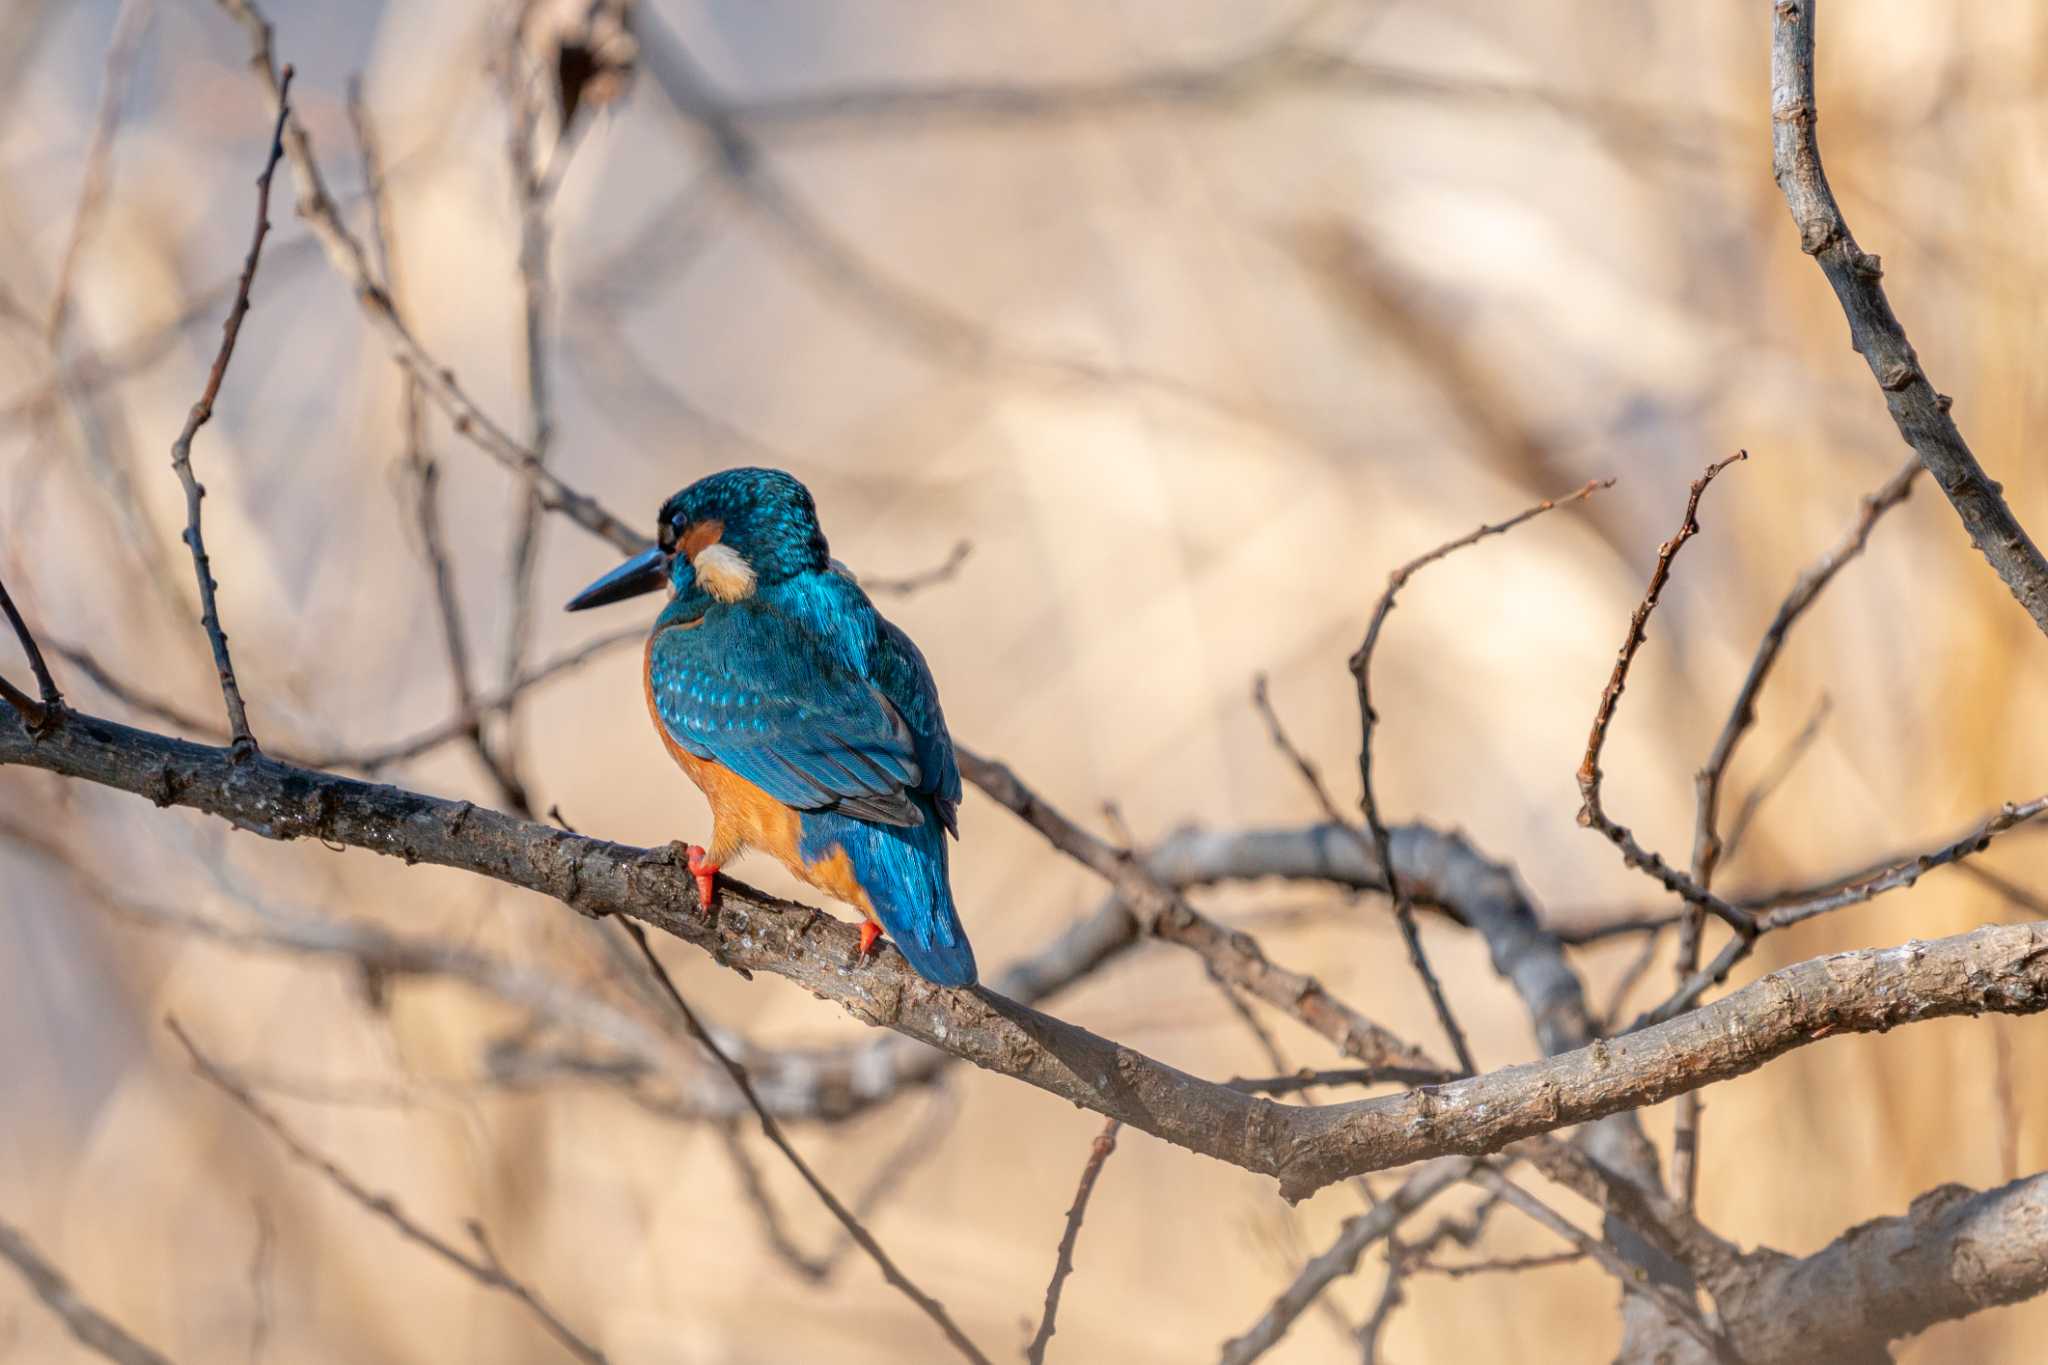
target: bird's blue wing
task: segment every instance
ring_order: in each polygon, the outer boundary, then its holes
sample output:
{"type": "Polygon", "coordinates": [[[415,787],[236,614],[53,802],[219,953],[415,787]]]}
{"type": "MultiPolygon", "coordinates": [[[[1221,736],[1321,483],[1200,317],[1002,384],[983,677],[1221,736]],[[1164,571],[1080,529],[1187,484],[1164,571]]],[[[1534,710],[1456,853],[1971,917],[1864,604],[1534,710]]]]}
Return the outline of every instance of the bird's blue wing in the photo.
{"type": "Polygon", "coordinates": [[[711,607],[693,622],[664,617],[649,645],[648,684],[656,711],[674,742],[698,757],[715,760],[792,808],[810,811],[835,810],[860,819],[907,827],[921,824],[925,816],[908,794],[925,789],[926,776],[917,737],[894,702],[796,616],[754,598],[726,607],[711,607]]]}
{"type": "Polygon", "coordinates": [[[908,724],[924,779],[919,789],[932,797],[946,828],[957,836],[957,809],[962,797],[962,783],[954,748],[941,708],[935,683],[923,656],[905,632],[886,619],[877,617],[878,629],[873,671],[877,687],[908,724]]]}

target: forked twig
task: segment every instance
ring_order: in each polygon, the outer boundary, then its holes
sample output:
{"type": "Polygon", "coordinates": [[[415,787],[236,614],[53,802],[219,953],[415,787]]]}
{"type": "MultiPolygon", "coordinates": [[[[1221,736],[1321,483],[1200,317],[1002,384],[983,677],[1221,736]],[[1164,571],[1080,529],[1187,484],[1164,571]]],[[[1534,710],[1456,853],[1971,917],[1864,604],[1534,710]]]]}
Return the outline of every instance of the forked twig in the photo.
{"type": "MultiPolygon", "coordinates": [[[[1393,868],[1389,836],[1375,797],[1372,779],[1372,741],[1378,717],[1370,696],[1370,666],[1383,626],[1400,590],[1418,570],[1488,536],[1502,534],[1551,509],[1586,498],[1613,483],[1613,479],[1590,481],[1578,490],[1558,498],[1544,500],[1499,523],[1486,524],[1465,535],[1446,542],[1393,570],[1375,607],[1364,640],[1348,663],[1356,683],[1362,731],[1359,759],[1361,805],[1379,867],[1393,868]]],[[[1410,893],[1398,878],[1390,877],[1395,914],[1411,964],[1422,981],[1465,1074],[1475,1074],[1477,1069],[1468,1045],[1423,950],[1410,893]]]]}

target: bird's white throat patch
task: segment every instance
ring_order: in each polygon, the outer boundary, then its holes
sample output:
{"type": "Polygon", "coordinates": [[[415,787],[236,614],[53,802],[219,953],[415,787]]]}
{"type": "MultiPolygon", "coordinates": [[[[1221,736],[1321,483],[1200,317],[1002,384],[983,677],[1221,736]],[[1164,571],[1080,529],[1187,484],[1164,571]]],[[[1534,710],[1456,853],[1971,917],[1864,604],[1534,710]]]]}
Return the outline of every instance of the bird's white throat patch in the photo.
{"type": "Polygon", "coordinates": [[[692,562],[696,579],[708,593],[725,603],[734,603],[751,595],[756,587],[757,577],[754,569],[745,557],[729,545],[719,542],[708,545],[697,553],[692,562]]]}

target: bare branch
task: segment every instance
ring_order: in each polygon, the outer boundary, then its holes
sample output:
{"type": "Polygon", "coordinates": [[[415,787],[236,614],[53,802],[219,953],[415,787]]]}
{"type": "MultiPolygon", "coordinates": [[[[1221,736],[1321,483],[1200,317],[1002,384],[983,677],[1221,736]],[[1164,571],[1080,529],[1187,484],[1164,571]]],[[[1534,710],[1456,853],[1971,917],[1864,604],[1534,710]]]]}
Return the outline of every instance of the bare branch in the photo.
{"type": "MultiPolygon", "coordinates": [[[[377,283],[363,247],[345,226],[320,174],[308,136],[296,118],[284,118],[284,142],[299,197],[298,210],[340,274],[349,283],[364,314],[384,340],[396,363],[419,381],[425,393],[448,414],[458,432],[511,471],[534,482],[548,510],[560,512],[585,529],[628,554],[643,551],[650,542],[591,498],[564,483],[481,409],[461,386],[452,370],[439,364],[422,346],[400,317],[387,292],[377,283]]],[[[250,42],[250,65],[274,109],[284,116],[281,84],[273,61],[270,26],[252,0],[217,0],[223,10],[242,27],[250,42]]]]}
{"type": "Polygon", "coordinates": [[[287,63],[276,87],[277,120],[265,166],[257,181],[257,211],[251,244],[223,330],[223,338],[205,385],[172,449],[172,465],[185,491],[187,516],[184,539],[192,554],[202,609],[202,621],[212,650],[228,718],[233,750],[239,759],[255,752],[256,747],[218,613],[216,587],[201,531],[201,502],[206,492],[193,473],[189,454],[197,430],[209,421],[250,302],[250,292],[269,228],[268,205],[272,177],[283,152],[284,131],[289,115],[288,93],[294,69],[287,63]]]}
{"type": "Polygon", "coordinates": [[[1758,936],[1837,909],[1859,904],[1891,890],[1912,887],[1924,873],[1982,852],[1995,837],[2048,811],[2048,794],[2022,803],[2007,803],[1973,830],[1946,845],[1893,864],[1843,885],[1781,903],[1755,917],[1756,935],[1733,937],[1707,966],[1686,979],[1671,997],[1638,1020],[1632,1028],[1666,1019],[1692,1006],[1710,987],[1723,981],[1730,969],[1749,955],[1758,936]]]}
{"type": "Polygon", "coordinates": [[[924,1292],[902,1272],[852,1212],[830,1190],[789,1142],[777,1120],[760,1100],[744,1067],[722,1050],[682,996],[638,923],[621,917],[620,921],[694,1038],[717,1061],[753,1109],[763,1133],[783,1155],[864,1252],[877,1264],[885,1279],[931,1319],[960,1354],[977,1365],[990,1364],[938,1301],[924,1292]]]}
{"type": "Polygon", "coordinates": [[[528,670],[511,685],[475,700],[473,715],[459,714],[409,737],[378,748],[334,751],[312,756],[304,761],[308,767],[352,769],[374,774],[390,766],[420,756],[443,745],[466,738],[475,718],[501,712],[528,690],[626,645],[643,643],[647,633],[645,625],[634,625],[597,637],[557,655],[528,670]]]}
{"type": "Polygon", "coordinates": [[[1310,1261],[1257,1322],[1244,1334],[1223,1343],[1220,1359],[1223,1365],[1248,1365],[1278,1344],[1295,1320],[1334,1280],[1354,1273],[1365,1248],[1390,1235],[1402,1220],[1440,1192],[1471,1175],[1476,1163],[1466,1157],[1442,1157],[1419,1169],[1378,1206],[1345,1220],[1333,1245],[1310,1261]]]}
{"type": "MultiPolygon", "coordinates": [[[[1696,825],[1690,877],[1703,890],[1709,889],[1724,849],[1718,823],[1722,783],[1737,746],[1756,720],[1758,698],[1790,630],[1845,564],[1862,552],[1879,517],[1908,497],[1921,465],[1911,459],[1889,481],[1863,500],[1860,516],[1843,539],[1798,577],[1764,635],[1707,761],[1696,776],[1696,825]]],[[[1689,1094],[1677,1106],[1672,1165],[1672,1183],[1689,1208],[1696,1194],[1698,1098],[1689,1094]]],[[[1681,986],[1698,969],[1703,910],[1689,903],[1681,925],[1675,972],[1681,986]]],[[[1770,788],[1761,786],[1744,810],[1752,812],[1770,788]]]]}
{"type": "Polygon", "coordinates": [[[99,105],[86,157],[79,197],[56,276],[52,300],[43,333],[54,357],[70,312],[73,279],[79,257],[96,226],[107,197],[110,178],[109,169],[114,138],[127,97],[143,35],[153,16],[154,0],[122,0],[109,43],[99,105]]]}
{"type": "Polygon", "coordinates": [[[46,1261],[20,1231],[0,1220],[0,1257],[13,1265],[39,1299],[66,1324],[74,1338],[88,1350],[120,1365],[171,1365],[166,1357],[139,1341],[84,1299],[57,1268],[46,1261]]]}
{"type": "MultiPolygon", "coordinates": [[[[447,551],[439,498],[439,466],[426,452],[423,401],[419,379],[409,372],[403,375],[403,452],[399,465],[413,489],[415,525],[430,571],[459,719],[466,720],[463,737],[507,804],[522,814],[533,815],[530,797],[512,762],[487,741],[480,721],[464,619],[447,551]]],[[[358,80],[351,77],[347,92],[347,111],[361,161],[369,210],[369,236],[381,270],[383,287],[396,308],[400,293],[395,267],[392,222],[382,161],[358,80]]]]}
{"type": "Polygon", "coordinates": [[[1725,861],[1735,856],[1761,807],[1783,785],[1799,762],[1810,750],[1832,710],[1832,698],[1824,693],[1819,699],[1808,719],[1743,798],[1722,840],[1722,856],[1725,861]]]}
{"type": "Polygon", "coordinates": [[[1709,884],[1724,849],[1717,825],[1721,787],[1737,746],[1756,721],[1758,697],[1794,625],[1845,565],[1862,553],[1879,518],[1908,498],[1922,466],[1911,460],[1889,480],[1862,500],[1858,518],[1841,540],[1800,574],[1763,635],[1707,761],[1695,779],[1698,794],[1693,876],[1703,887],[1709,884]]]}
{"type": "Polygon", "coordinates": [[[0,611],[4,613],[23,649],[40,692],[40,701],[30,698],[0,675],[0,696],[21,713],[32,734],[39,735],[59,721],[65,711],[65,704],[34,635],[19,612],[4,584],[0,581],[0,611]]]}
{"type": "Polygon", "coordinates": [[[472,1220],[466,1225],[484,1253],[482,1261],[472,1257],[412,1219],[392,1197],[371,1191],[335,1163],[302,1141],[239,1081],[204,1054],[174,1017],[166,1018],[166,1026],[187,1053],[197,1074],[230,1098],[276,1138],[294,1158],[321,1174],[334,1188],[409,1241],[424,1248],[485,1287],[503,1292],[524,1306],[571,1355],[589,1365],[605,1365],[606,1357],[569,1328],[532,1289],[507,1271],[491,1249],[480,1225],[472,1220]]]}
{"type": "Polygon", "coordinates": [[[1700,497],[1717,475],[1734,462],[1748,458],[1745,450],[1708,466],[1702,477],[1692,483],[1678,533],[1660,545],[1657,561],[1643,598],[1633,613],[1615,665],[1596,710],[1585,754],[1576,778],[1583,798],[1578,823],[1597,830],[1618,847],[1627,866],[1639,867],[1689,903],[1713,913],[1746,938],[1755,931],[1751,915],[1708,891],[1654,853],[1641,847],[1630,831],[1607,816],[1601,804],[1599,757],[1635,655],[1645,640],[1647,623],[1668,580],[1672,562],[1684,543],[1700,530],[1696,517],[1700,497]]]}
{"type": "Polygon", "coordinates": [[[1055,1265],[1046,1293],[1043,1313],[1036,1334],[1024,1353],[1031,1365],[1043,1365],[1046,1350],[1055,1331],[1055,1322],[1063,1283],[1073,1269],[1073,1254],[1088,1203],[1106,1160],[1115,1150],[1120,1123],[1112,1117],[1092,1142],[1089,1158],[1084,1166],[1074,1200],[1067,1213],[1065,1227],[1058,1248],[1055,1265]]]}
{"type": "MultiPolygon", "coordinates": [[[[475,806],[296,768],[260,754],[237,764],[230,755],[81,714],[38,741],[10,711],[0,711],[0,760],[77,777],[218,815],[270,839],[310,837],[470,871],[546,894],[590,915],[623,913],[687,940],[731,967],[783,975],[862,1018],[1209,1156],[1279,1179],[1283,1195],[1299,1198],[1338,1179],[1448,1153],[1482,1154],[1529,1136],[1651,1104],[1755,1069],[1776,1056],[1830,1034],[1893,1028],[1909,1020],[1989,1012],[2028,1013],[2048,1009],[2048,924],[1999,925],[1901,950],[1867,950],[1796,964],[1687,1015],[1615,1040],[1437,1087],[1315,1108],[1279,1104],[1199,1079],[986,990],[946,990],[919,979],[894,951],[883,951],[858,970],[855,928],[731,881],[723,889],[718,916],[706,919],[672,848],[648,851],[577,836],[475,806]]],[[[1524,946],[1510,981],[1541,980],[1544,955],[1524,946]]],[[[1536,1017],[1547,1038],[1583,1021],[1582,1001],[1573,1014],[1536,1017]]]]}
{"type": "MultiPolygon", "coordinates": [[[[1393,570],[1375,607],[1362,644],[1348,662],[1356,684],[1361,719],[1362,737],[1358,764],[1361,781],[1361,806],[1380,867],[1393,866],[1387,830],[1379,811],[1372,783],[1372,738],[1379,717],[1370,700],[1370,670],[1380,634],[1400,590],[1418,570],[1490,535],[1499,535],[1555,507],[1582,500],[1614,482],[1592,480],[1579,489],[1560,498],[1544,500],[1502,522],[1483,525],[1468,534],[1446,542],[1393,570]]],[[[1474,1074],[1477,1070],[1466,1040],[1449,1007],[1441,985],[1427,961],[1413,913],[1412,899],[1396,878],[1393,887],[1394,909],[1412,967],[1423,982],[1440,1023],[1452,1044],[1464,1074],[1474,1074]]]]}
{"type": "Polygon", "coordinates": [[[1195,950],[1213,967],[1220,978],[1292,1016],[1368,1066],[1392,1065],[1444,1074],[1428,1056],[1334,998],[1318,982],[1270,962],[1249,935],[1220,926],[1193,909],[1127,851],[1116,850],[1079,827],[1023,784],[1008,767],[963,749],[958,753],[963,776],[1044,835],[1051,844],[1107,879],[1145,931],[1195,950]]]}
{"type": "Polygon", "coordinates": [[[1817,0],[1779,0],[1775,4],[1771,51],[1771,101],[1774,173],[1800,235],[1801,249],[1818,261],[1847,319],[1852,347],[1865,358],[1900,433],[1950,501],[1978,549],[2041,630],[2048,634],[2048,563],[2004,501],[1998,484],[1985,473],[1950,416],[1950,399],[1934,390],[1889,302],[1878,257],[1860,250],[1829,187],[1817,144],[1817,106],[1813,71],[1817,0]]]}
{"type": "Polygon", "coordinates": [[[972,553],[972,541],[960,540],[953,545],[944,559],[937,565],[910,574],[893,577],[860,577],[857,581],[869,595],[907,596],[948,581],[955,577],[972,553]]]}
{"type": "MultiPolygon", "coordinates": [[[[501,657],[501,684],[509,686],[524,669],[531,646],[535,574],[544,507],[535,472],[543,470],[551,452],[555,426],[548,347],[550,229],[548,219],[551,184],[540,161],[537,139],[544,112],[544,88],[528,65],[522,30],[532,7],[529,2],[506,27],[499,57],[501,93],[508,112],[506,154],[520,226],[517,271],[522,309],[522,348],[530,464],[524,467],[509,556],[507,624],[501,657]]],[[[507,771],[516,769],[517,709],[507,709],[501,729],[507,771]]],[[[572,145],[566,121],[556,149],[563,156],[572,145]]]]}
{"type": "Polygon", "coordinates": [[[1943,1322],[2048,1292],[2048,1174],[2036,1174],[1981,1193],[1956,1185],[1941,1185],[1915,1198],[1906,1214],[1860,1224],[1811,1256],[1796,1259],[1763,1249],[1709,1282],[1742,1358],[1757,1363],[1887,1359],[1886,1344],[1943,1322]]]}
{"type": "Polygon", "coordinates": [[[1645,1281],[1608,1244],[1591,1237],[1493,1168],[1482,1166],[1473,1174],[1475,1182],[1497,1194],[1506,1202],[1567,1241],[1580,1254],[1589,1257],[1613,1274],[1627,1292],[1645,1295],[1655,1302],[1671,1323],[1694,1338],[1720,1361],[1736,1362],[1733,1351],[1702,1323],[1695,1308],[1669,1286],[1645,1281]]]}

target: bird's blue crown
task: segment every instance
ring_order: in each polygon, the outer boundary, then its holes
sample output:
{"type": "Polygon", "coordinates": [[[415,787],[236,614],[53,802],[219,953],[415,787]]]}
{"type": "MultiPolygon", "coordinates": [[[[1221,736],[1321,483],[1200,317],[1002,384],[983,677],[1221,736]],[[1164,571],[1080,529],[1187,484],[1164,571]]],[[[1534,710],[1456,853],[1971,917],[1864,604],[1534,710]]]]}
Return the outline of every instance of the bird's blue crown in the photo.
{"type": "MultiPolygon", "coordinates": [[[[718,539],[742,556],[762,583],[776,583],[806,572],[825,570],[829,564],[829,548],[818,522],[815,503],[809,490],[792,475],[777,469],[747,467],[724,470],[701,479],[670,497],[659,513],[659,541],[666,552],[681,546],[694,527],[718,526],[718,539]]],[[[687,571],[679,554],[673,570],[679,574],[687,571]]]]}

